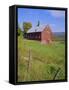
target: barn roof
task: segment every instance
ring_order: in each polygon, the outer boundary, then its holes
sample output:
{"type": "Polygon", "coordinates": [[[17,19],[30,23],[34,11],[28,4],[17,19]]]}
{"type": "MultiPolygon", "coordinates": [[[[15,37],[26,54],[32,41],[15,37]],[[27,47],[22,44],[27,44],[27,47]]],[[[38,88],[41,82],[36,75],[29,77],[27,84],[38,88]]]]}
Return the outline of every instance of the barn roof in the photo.
{"type": "Polygon", "coordinates": [[[42,32],[43,31],[45,27],[49,27],[49,25],[41,25],[39,26],[33,27],[27,31],[27,33],[31,33],[38,32],[42,32]]]}

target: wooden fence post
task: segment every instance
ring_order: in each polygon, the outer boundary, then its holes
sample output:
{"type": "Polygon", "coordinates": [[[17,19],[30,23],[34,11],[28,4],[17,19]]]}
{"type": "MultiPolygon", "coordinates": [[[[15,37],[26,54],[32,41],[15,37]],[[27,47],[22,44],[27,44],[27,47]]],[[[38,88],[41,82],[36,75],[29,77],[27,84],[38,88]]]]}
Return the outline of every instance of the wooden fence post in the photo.
{"type": "Polygon", "coordinates": [[[31,65],[31,49],[29,47],[28,56],[29,54],[28,58],[27,69],[27,79],[29,77],[29,73],[31,65]]]}

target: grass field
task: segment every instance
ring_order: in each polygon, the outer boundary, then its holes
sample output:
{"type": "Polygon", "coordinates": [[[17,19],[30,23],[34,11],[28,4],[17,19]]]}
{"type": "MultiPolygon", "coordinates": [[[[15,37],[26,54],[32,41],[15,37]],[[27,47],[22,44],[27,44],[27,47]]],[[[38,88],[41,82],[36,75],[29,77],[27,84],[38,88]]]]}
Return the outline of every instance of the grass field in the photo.
{"type": "Polygon", "coordinates": [[[45,45],[38,41],[30,40],[23,39],[23,37],[22,36],[18,36],[18,82],[29,81],[45,80],[56,80],[65,79],[65,44],[59,41],[57,42],[55,41],[51,44],[45,45]]]}

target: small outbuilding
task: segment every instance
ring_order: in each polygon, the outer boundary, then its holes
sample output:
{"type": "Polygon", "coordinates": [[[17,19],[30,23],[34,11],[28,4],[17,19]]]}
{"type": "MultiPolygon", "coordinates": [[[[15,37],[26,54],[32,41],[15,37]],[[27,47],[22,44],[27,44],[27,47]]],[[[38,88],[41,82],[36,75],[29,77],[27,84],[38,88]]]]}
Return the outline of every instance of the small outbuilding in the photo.
{"type": "Polygon", "coordinates": [[[29,29],[25,35],[25,38],[32,40],[37,40],[42,42],[43,43],[52,43],[53,39],[53,34],[51,29],[49,25],[41,25],[39,26],[34,27],[30,29],[29,29]]]}

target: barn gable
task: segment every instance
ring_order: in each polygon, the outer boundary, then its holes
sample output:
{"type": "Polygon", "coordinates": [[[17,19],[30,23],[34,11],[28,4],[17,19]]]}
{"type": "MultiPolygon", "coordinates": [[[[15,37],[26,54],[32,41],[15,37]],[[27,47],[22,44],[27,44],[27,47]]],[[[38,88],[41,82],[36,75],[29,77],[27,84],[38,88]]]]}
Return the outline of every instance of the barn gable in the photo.
{"type": "Polygon", "coordinates": [[[49,25],[47,25],[44,30],[43,30],[41,34],[41,38],[42,40],[41,39],[42,43],[52,43],[53,39],[53,33],[49,25]]]}

